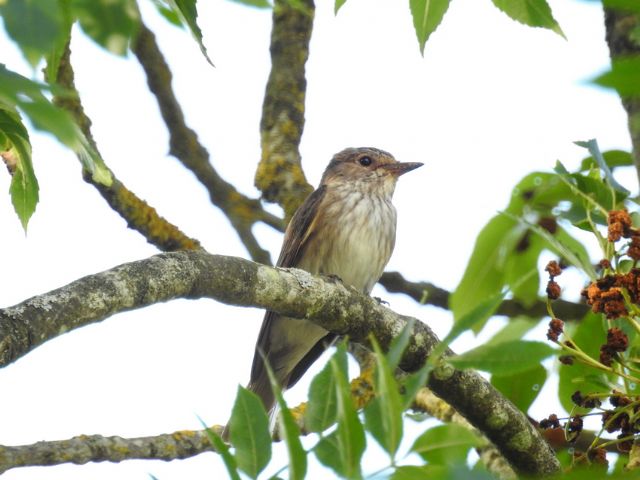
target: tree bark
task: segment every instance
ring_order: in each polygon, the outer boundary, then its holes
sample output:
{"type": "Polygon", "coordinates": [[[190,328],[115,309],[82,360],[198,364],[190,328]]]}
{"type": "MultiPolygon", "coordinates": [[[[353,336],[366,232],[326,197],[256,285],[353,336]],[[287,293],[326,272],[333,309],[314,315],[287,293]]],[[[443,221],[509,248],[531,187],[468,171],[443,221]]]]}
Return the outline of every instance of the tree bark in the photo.
{"type": "MultiPolygon", "coordinates": [[[[203,251],[185,251],[160,254],[144,260],[124,264],[104,272],[82,278],[64,287],[0,310],[0,366],[5,366],[48,340],[73,329],[103,320],[116,313],[178,298],[211,298],[230,305],[266,308],[290,317],[309,320],[338,335],[348,335],[352,341],[367,345],[369,333],[373,334],[382,347],[386,349],[393,338],[411,321],[410,317],[395,313],[372,298],[362,294],[334,279],[314,276],[302,270],[273,268],[239,258],[208,254],[203,251]]],[[[559,471],[559,464],[551,449],[523,414],[477,372],[456,370],[444,360],[432,370],[427,385],[436,394],[450,404],[493,442],[519,474],[546,475],[559,471]]],[[[400,364],[401,369],[408,372],[418,370],[424,364],[440,341],[426,324],[415,320],[411,340],[400,364]]],[[[445,355],[454,355],[448,349],[445,355]]]]}

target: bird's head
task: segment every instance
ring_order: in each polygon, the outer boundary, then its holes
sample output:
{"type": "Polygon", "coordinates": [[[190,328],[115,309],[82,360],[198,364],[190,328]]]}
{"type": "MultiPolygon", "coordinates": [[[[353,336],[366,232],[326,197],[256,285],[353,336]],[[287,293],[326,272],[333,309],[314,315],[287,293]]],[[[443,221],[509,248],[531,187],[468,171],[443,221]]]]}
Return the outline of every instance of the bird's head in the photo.
{"type": "Polygon", "coordinates": [[[370,147],[362,147],[358,148],[347,148],[336,154],[327,167],[322,178],[322,185],[333,186],[345,186],[349,185],[361,189],[382,189],[384,193],[392,194],[397,180],[400,176],[423,165],[418,162],[399,162],[388,152],[370,147]]]}

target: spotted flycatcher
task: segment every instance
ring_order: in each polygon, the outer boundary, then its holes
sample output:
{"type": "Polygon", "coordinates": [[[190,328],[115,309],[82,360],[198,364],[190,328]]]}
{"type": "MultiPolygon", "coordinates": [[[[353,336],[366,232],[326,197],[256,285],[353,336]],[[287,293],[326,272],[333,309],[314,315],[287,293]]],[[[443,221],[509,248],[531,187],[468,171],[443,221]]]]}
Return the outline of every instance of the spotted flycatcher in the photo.
{"type": "MultiPolygon", "coordinates": [[[[391,202],[397,179],[403,174],[419,167],[423,164],[397,162],[391,154],[375,148],[347,148],[334,156],[324,172],[320,185],[306,200],[296,212],[286,230],[283,245],[277,265],[281,267],[296,267],[314,274],[336,275],[345,283],[368,294],[381,276],[394,248],[396,229],[396,211],[391,202]]],[[[285,389],[293,386],[332,341],[335,335],[309,321],[289,318],[267,310],[258,338],[248,388],[260,396],[267,410],[273,410],[274,398],[264,362],[269,363],[281,387],[285,389]]]]}

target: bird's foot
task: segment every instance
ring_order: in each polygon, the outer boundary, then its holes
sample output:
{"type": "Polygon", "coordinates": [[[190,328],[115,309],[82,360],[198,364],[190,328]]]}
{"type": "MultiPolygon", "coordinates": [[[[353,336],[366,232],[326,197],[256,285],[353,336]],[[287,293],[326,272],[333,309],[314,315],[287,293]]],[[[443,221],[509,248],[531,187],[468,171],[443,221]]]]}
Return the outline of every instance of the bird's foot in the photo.
{"type": "Polygon", "coordinates": [[[334,283],[344,283],[342,279],[337,275],[333,274],[326,274],[325,277],[330,281],[334,283]]]}
{"type": "Polygon", "coordinates": [[[391,304],[389,302],[384,300],[379,297],[373,297],[373,299],[377,301],[378,304],[388,306],[391,304]]]}

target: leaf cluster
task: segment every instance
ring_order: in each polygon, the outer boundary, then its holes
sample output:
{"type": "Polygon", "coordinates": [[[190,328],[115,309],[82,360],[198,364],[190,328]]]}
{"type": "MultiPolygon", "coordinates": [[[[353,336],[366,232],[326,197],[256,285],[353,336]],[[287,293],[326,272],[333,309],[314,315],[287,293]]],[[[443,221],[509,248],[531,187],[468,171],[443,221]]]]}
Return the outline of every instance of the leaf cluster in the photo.
{"type": "MultiPolygon", "coordinates": [[[[314,455],[318,461],[340,478],[372,478],[380,474],[396,479],[414,478],[418,475],[433,475],[437,478],[446,478],[454,472],[459,475],[464,471],[468,478],[491,478],[483,470],[470,471],[463,465],[471,449],[485,445],[485,441],[466,428],[456,425],[442,425],[426,429],[400,457],[405,412],[413,406],[418,392],[425,384],[432,366],[428,365],[412,375],[396,378],[395,372],[411,335],[413,325],[409,324],[393,341],[388,352],[384,354],[373,338],[373,357],[372,388],[374,395],[361,414],[356,408],[348,378],[348,364],[345,342],[340,344],[329,361],[311,382],[308,403],[302,408],[296,409],[297,421],[284,400],[275,379],[271,378],[278,402],[278,435],[286,444],[289,462],[267,478],[276,478],[286,469],[289,478],[305,479],[309,455],[314,455]],[[388,456],[389,464],[380,471],[367,473],[363,471],[362,459],[372,439],[388,456]],[[307,450],[302,446],[300,424],[306,434],[313,438],[313,443],[307,450]],[[407,464],[407,456],[416,453],[423,463],[419,465],[407,464]]],[[[231,478],[239,478],[240,471],[252,478],[258,478],[270,464],[272,457],[272,441],[268,416],[259,398],[247,389],[239,387],[229,426],[231,449],[211,431],[211,438],[216,450],[221,456],[231,478]]]]}

